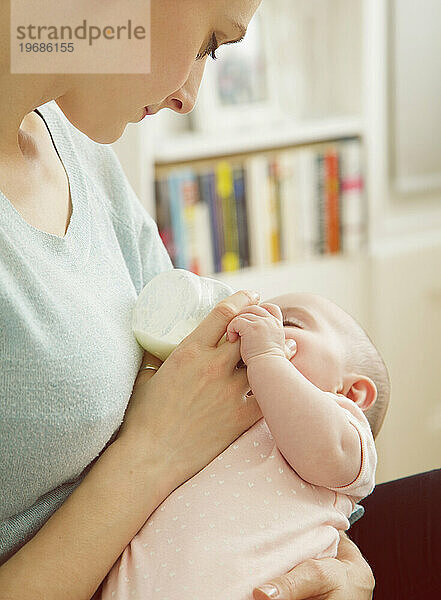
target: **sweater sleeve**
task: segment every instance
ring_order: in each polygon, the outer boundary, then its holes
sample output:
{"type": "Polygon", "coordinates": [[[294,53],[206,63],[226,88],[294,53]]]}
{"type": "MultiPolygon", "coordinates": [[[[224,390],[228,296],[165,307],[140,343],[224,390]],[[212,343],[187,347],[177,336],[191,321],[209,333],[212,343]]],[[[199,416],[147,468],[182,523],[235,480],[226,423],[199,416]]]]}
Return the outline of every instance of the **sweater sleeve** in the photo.
{"type": "Polygon", "coordinates": [[[119,243],[138,295],[146,284],[156,275],[164,271],[173,269],[173,265],[158,231],[157,224],[140,201],[127,178],[113,148],[108,145],[101,145],[100,150],[105,159],[101,161],[100,167],[104,170],[103,178],[107,183],[107,196],[110,202],[110,209],[119,243]]]}
{"type": "Polygon", "coordinates": [[[134,202],[137,206],[138,214],[139,212],[138,223],[137,243],[140,258],[143,287],[156,275],[164,271],[173,269],[173,265],[161,238],[159,234],[157,224],[141,204],[135,194],[134,196],[134,202]]]}

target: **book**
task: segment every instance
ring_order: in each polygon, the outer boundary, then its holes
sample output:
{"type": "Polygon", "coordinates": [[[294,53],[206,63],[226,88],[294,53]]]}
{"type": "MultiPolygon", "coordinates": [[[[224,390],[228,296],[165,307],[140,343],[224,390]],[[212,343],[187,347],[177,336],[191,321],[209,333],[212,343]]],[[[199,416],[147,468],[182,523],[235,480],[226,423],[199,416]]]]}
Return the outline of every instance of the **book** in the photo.
{"type": "Polygon", "coordinates": [[[212,254],[213,272],[221,272],[221,253],[219,241],[219,234],[217,209],[216,202],[215,179],[215,173],[210,169],[205,169],[199,176],[199,183],[200,197],[202,201],[208,208],[208,213],[212,244],[212,254]]]}
{"type": "Polygon", "coordinates": [[[318,149],[316,154],[317,174],[316,181],[317,195],[316,199],[317,205],[316,235],[315,246],[315,252],[318,254],[324,254],[326,251],[326,183],[325,156],[323,149],[318,149]]]}
{"type": "Polygon", "coordinates": [[[339,189],[338,158],[338,154],[335,147],[331,147],[326,150],[324,159],[325,161],[325,177],[326,181],[325,188],[325,249],[327,253],[336,253],[340,251],[340,230],[339,189]]]}
{"type": "Polygon", "coordinates": [[[317,160],[317,151],[315,147],[311,146],[302,148],[297,151],[298,202],[297,207],[300,225],[299,230],[299,253],[302,258],[306,259],[316,254],[318,237],[317,230],[317,223],[320,217],[318,196],[319,192],[317,181],[318,177],[317,160]]]}
{"type": "Polygon", "coordinates": [[[362,164],[361,143],[357,138],[345,140],[340,142],[339,147],[340,169],[341,211],[342,246],[344,252],[351,253],[355,253],[361,250],[366,243],[367,223],[367,216],[363,193],[364,187],[362,172],[362,164]]]}
{"type": "Polygon", "coordinates": [[[182,199],[182,212],[185,246],[186,268],[196,274],[201,274],[200,269],[200,242],[196,220],[196,214],[199,203],[199,192],[197,179],[193,169],[188,169],[180,173],[180,192],[182,199]]]}
{"type": "Polygon", "coordinates": [[[363,196],[363,187],[361,146],[358,138],[350,138],[332,143],[324,143],[281,150],[276,153],[256,153],[244,157],[218,160],[207,166],[177,166],[155,181],[155,199],[158,230],[175,267],[188,269],[199,275],[206,275],[253,266],[259,267],[271,265],[282,260],[290,262],[309,258],[315,254],[332,254],[342,251],[355,252],[361,249],[366,240],[366,209],[363,196]]]}
{"type": "Polygon", "coordinates": [[[184,226],[183,207],[183,197],[181,191],[181,180],[183,176],[181,171],[171,172],[168,176],[168,181],[169,199],[171,222],[173,231],[173,236],[175,243],[175,256],[174,267],[187,269],[187,245],[186,234],[184,226]]]}
{"type": "Polygon", "coordinates": [[[250,266],[249,238],[247,214],[247,192],[245,184],[245,174],[243,166],[236,165],[233,169],[233,180],[237,227],[238,231],[238,240],[240,265],[241,269],[250,266]]]}
{"type": "Polygon", "coordinates": [[[167,178],[161,177],[155,181],[155,202],[156,220],[159,234],[161,238],[173,264],[175,263],[176,250],[175,246],[171,221],[169,201],[168,185],[167,178]]]}
{"type": "Polygon", "coordinates": [[[223,233],[223,252],[221,256],[221,267],[222,271],[234,271],[240,269],[239,247],[237,221],[235,204],[233,172],[231,164],[227,161],[220,161],[216,166],[216,191],[221,204],[222,211],[223,233]]]}
{"type": "Polygon", "coordinates": [[[212,234],[210,224],[210,218],[208,206],[206,203],[201,201],[195,206],[195,229],[197,236],[195,243],[197,254],[197,258],[200,272],[198,274],[207,276],[212,274],[215,272],[213,259],[212,234]]]}
{"type": "Polygon", "coordinates": [[[269,261],[275,263],[281,261],[281,237],[280,233],[281,227],[280,190],[280,171],[277,157],[272,157],[268,162],[267,168],[268,186],[268,196],[266,199],[266,208],[268,215],[268,226],[269,261]]]}
{"type": "Polygon", "coordinates": [[[299,222],[299,212],[298,208],[299,198],[299,183],[297,169],[297,151],[287,150],[280,153],[278,157],[279,169],[280,211],[281,224],[282,224],[280,235],[281,253],[282,260],[291,262],[295,260],[299,257],[299,230],[301,226],[299,222]]]}
{"type": "Polygon", "coordinates": [[[267,186],[268,182],[267,173],[267,158],[261,154],[257,154],[246,159],[245,163],[247,198],[247,215],[250,245],[250,259],[253,266],[260,267],[270,263],[270,257],[268,239],[268,217],[266,207],[266,200],[268,196],[267,186]]]}

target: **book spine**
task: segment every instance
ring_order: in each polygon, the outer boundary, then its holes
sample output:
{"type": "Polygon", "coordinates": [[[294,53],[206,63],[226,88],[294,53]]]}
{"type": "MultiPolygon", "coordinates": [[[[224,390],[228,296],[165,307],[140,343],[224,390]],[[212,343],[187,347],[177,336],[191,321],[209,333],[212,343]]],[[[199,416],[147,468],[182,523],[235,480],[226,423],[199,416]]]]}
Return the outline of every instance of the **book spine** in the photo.
{"type": "Polygon", "coordinates": [[[245,183],[244,167],[235,167],[233,170],[233,177],[234,193],[236,212],[236,218],[238,233],[238,239],[240,263],[240,267],[243,268],[250,266],[249,238],[247,216],[247,209],[246,205],[247,201],[245,183]]]}
{"type": "Polygon", "coordinates": [[[280,190],[279,185],[280,181],[279,174],[279,167],[277,159],[274,158],[269,161],[267,173],[268,179],[268,203],[267,205],[268,209],[269,229],[268,233],[269,239],[269,248],[270,262],[275,263],[281,261],[280,244],[280,229],[281,225],[280,220],[280,190]]]}
{"type": "Polygon", "coordinates": [[[199,201],[198,187],[196,177],[194,171],[190,169],[182,173],[181,182],[181,191],[183,203],[183,218],[185,233],[186,252],[187,262],[187,269],[200,276],[200,265],[198,253],[198,237],[196,227],[196,207],[199,201]]]}
{"type": "Polygon", "coordinates": [[[257,155],[247,159],[246,164],[246,189],[248,190],[247,199],[247,215],[250,244],[250,251],[251,265],[259,267],[269,263],[269,248],[267,231],[268,225],[267,200],[267,160],[265,156],[257,155]]]}
{"type": "Polygon", "coordinates": [[[221,259],[218,232],[218,221],[215,190],[215,179],[214,172],[210,170],[204,173],[200,177],[200,185],[201,195],[208,208],[210,226],[213,251],[213,262],[214,272],[221,272],[221,259]]]}
{"type": "Polygon", "coordinates": [[[296,156],[295,175],[298,181],[298,189],[296,200],[295,209],[298,215],[298,220],[299,226],[297,230],[299,238],[298,243],[299,253],[302,258],[309,258],[315,254],[317,250],[317,224],[319,217],[319,208],[317,178],[318,179],[316,150],[310,147],[306,147],[296,151],[296,156]]]}
{"type": "Polygon", "coordinates": [[[222,161],[218,163],[216,170],[216,190],[222,206],[224,251],[221,260],[222,271],[233,271],[238,270],[240,266],[238,238],[236,215],[234,204],[234,194],[233,175],[231,165],[226,161],[222,161]]]}
{"type": "Polygon", "coordinates": [[[325,211],[326,251],[329,253],[336,253],[340,251],[339,197],[338,162],[338,156],[335,148],[329,148],[325,154],[325,166],[326,176],[325,211]]]}
{"type": "Polygon", "coordinates": [[[215,207],[216,221],[216,228],[217,226],[216,235],[218,240],[219,252],[219,258],[218,271],[222,273],[222,258],[225,253],[224,226],[223,217],[223,211],[222,200],[217,191],[216,172],[214,169],[212,180],[211,190],[213,194],[213,202],[215,207]]]}
{"type": "Polygon", "coordinates": [[[173,264],[175,264],[175,258],[176,252],[171,221],[169,200],[168,183],[166,178],[161,177],[155,180],[155,204],[156,220],[159,234],[165,246],[173,264]]]}
{"type": "Polygon", "coordinates": [[[199,202],[195,208],[195,229],[197,233],[198,260],[200,271],[199,275],[210,275],[214,273],[213,253],[212,242],[212,237],[209,212],[207,203],[199,202]]]}
{"type": "Polygon", "coordinates": [[[345,141],[341,141],[339,150],[340,166],[341,211],[342,215],[341,221],[342,237],[342,243],[344,252],[349,253],[356,253],[362,249],[366,242],[367,224],[367,220],[366,209],[364,201],[364,187],[361,163],[361,145],[359,139],[352,139],[345,141]]]}
{"type": "Polygon", "coordinates": [[[325,221],[326,217],[326,191],[325,187],[326,183],[325,162],[323,151],[319,150],[316,155],[317,167],[317,178],[316,182],[317,190],[317,214],[318,218],[316,224],[317,228],[316,249],[316,254],[325,254],[327,246],[326,233],[326,225],[325,221]]]}
{"type": "Polygon", "coordinates": [[[282,260],[287,261],[294,261],[297,256],[297,227],[298,229],[296,205],[298,190],[296,190],[295,164],[295,152],[291,151],[282,151],[279,156],[280,196],[280,217],[281,229],[280,233],[281,253],[282,260]]]}
{"type": "Polygon", "coordinates": [[[170,204],[171,221],[173,230],[173,237],[175,241],[176,248],[175,261],[175,267],[180,268],[187,269],[186,243],[186,239],[183,216],[183,201],[181,191],[181,173],[179,172],[169,174],[168,180],[170,204]]]}

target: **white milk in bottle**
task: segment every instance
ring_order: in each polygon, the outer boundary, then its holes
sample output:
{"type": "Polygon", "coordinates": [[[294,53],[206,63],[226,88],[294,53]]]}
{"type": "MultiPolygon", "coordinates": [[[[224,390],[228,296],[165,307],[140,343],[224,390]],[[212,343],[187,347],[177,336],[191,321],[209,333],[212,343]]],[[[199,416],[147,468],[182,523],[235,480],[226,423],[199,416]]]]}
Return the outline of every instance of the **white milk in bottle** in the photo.
{"type": "Polygon", "coordinates": [[[156,276],[143,288],[134,307],[132,319],[132,329],[139,344],[148,351],[164,361],[174,349],[208,314],[217,303],[235,292],[229,286],[222,282],[209,278],[201,277],[189,271],[182,269],[174,269],[160,273],[156,276]]]}

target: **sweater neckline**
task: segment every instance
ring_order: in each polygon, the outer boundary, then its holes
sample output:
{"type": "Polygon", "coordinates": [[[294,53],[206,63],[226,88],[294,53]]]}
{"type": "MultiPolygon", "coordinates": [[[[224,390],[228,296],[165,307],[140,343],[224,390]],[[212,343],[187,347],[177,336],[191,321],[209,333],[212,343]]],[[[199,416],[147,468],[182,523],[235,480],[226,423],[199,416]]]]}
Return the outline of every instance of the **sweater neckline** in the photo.
{"type": "Polygon", "coordinates": [[[0,198],[3,202],[5,211],[23,231],[27,237],[30,235],[45,246],[53,249],[59,255],[65,255],[67,260],[78,266],[84,263],[90,251],[90,236],[91,230],[89,205],[87,199],[87,188],[81,166],[76,157],[75,150],[69,142],[70,134],[67,130],[67,126],[60,122],[64,115],[54,114],[57,108],[54,101],[51,101],[34,110],[43,121],[51,137],[53,145],[64,168],[68,179],[72,209],[67,231],[63,237],[37,228],[27,222],[0,189],[0,198]]]}

